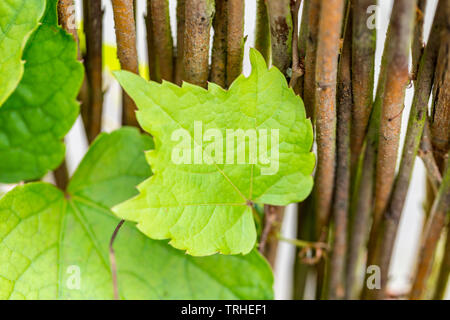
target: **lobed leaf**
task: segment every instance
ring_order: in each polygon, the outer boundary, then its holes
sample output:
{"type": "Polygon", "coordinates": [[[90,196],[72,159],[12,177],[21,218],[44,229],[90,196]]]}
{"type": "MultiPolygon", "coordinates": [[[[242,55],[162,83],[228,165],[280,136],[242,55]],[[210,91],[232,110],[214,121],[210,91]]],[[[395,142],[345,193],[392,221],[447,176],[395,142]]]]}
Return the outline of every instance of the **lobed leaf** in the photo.
{"type": "MultiPolygon", "coordinates": [[[[77,60],[77,52],[76,43],[70,35],[57,26],[56,19],[56,0],[48,0],[47,9],[41,25],[30,38],[24,51],[24,58],[26,62],[23,76],[18,86],[0,109],[0,182],[12,183],[24,180],[33,180],[41,177],[49,170],[53,170],[62,162],[65,152],[65,147],[61,140],[71,128],[79,112],[79,107],[76,98],[83,79],[83,67],[77,60]]],[[[40,1],[24,1],[26,6],[40,1]]]]}
{"type": "Polygon", "coordinates": [[[314,166],[314,156],[310,151],[313,141],[313,133],[310,121],[306,118],[303,103],[288,86],[282,73],[276,68],[268,69],[262,56],[255,50],[250,51],[252,74],[247,78],[242,75],[236,79],[227,92],[211,82],[207,90],[184,82],[181,88],[169,82],[148,82],[134,74],[123,71],[116,72],[116,77],[124,89],[134,100],[138,106],[137,117],[141,127],[155,138],[155,149],[147,153],[147,160],[151,165],[154,175],[139,186],[140,195],[112,209],[118,217],[138,223],[137,227],[152,239],[170,239],[170,244],[197,256],[213,254],[219,252],[226,254],[249,253],[255,245],[256,234],[252,210],[253,204],[285,205],[305,199],[312,189],[313,181],[311,176],[314,166]],[[234,143],[220,155],[221,149],[208,153],[213,146],[227,146],[227,130],[255,130],[261,138],[263,130],[271,137],[272,132],[279,133],[279,144],[266,138],[269,163],[250,161],[250,144],[245,141],[234,143]],[[199,122],[203,133],[212,130],[218,131],[217,137],[208,141],[198,132],[199,122]],[[188,142],[180,147],[180,142],[171,135],[181,131],[188,134],[188,142]],[[173,157],[180,149],[188,155],[185,162],[175,162],[173,157]],[[238,163],[238,155],[246,155],[248,161],[238,163]],[[224,160],[225,153],[233,151],[230,162],[224,160]],[[197,162],[191,152],[195,153],[204,159],[197,162]]]}
{"type": "Polygon", "coordinates": [[[24,69],[24,64],[22,60],[23,50],[30,34],[38,27],[38,23],[45,9],[45,0],[36,0],[32,1],[26,0],[4,0],[0,2],[0,107],[15,89],[23,75],[24,69]]]}

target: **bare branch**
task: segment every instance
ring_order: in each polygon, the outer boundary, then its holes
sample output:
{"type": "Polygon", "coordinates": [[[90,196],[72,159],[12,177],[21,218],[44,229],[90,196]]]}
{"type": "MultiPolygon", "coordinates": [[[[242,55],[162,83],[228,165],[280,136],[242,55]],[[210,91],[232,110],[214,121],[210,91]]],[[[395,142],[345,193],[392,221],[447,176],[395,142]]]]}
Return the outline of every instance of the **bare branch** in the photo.
{"type": "Polygon", "coordinates": [[[367,23],[368,16],[367,9],[371,6],[376,5],[376,0],[357,0],[352,3],[353,18],[352,65],[352,89],[354,105],[352,112],[352,123],[351,146],[352,157],[351,161],[352,167],[356,169],[363,145],[372,108],[374,80],[375,54],[376,44],[376,28],[368,28],[367,23]]]}
{"type": "Polygon", "coordinates": [[[184,43],[185,21],[185,0],[178,0],[177,3],[177,53],[175,69],[175,83],[180,86],[183,78],[184,68],[184,43]]]}
{"type": "Polygon", "coordinates": [[[317,150],[318,156],[314,192],[316,206],[315,210],[317,219],[316,232],[318,240],[324,232],[330,216],[333,193],[335,170],[336,130],[336,85],[338,58],[340,47],[341,26],[344,14],[344,0],[334,0],[332,1],[326,1],[326,5],[321,6],[319,25],[319,31],[317,49],[316,80],[318,87],[316,91],[316,128],[317,150]]]}
{"type": "MultiPolygon", "coordinates": [[[[410,299],[421,299],[425,293],[427,281],[429,276],[438,242],[445,224],[446,215],[450,207],[450,168],[448,168],[433,204],[430,215],[427,222],[419,253],[418,265],[412,289],[410,295],[410,299]]],[[[440,286],[439,282],[448,282],[445,277],[440,277],[438,282],[438,287],[440,286]]],[[[446,262],[445,263],[445,256],[441,268],[441,272],[444,271],[446,262]]]]}
{"type": "Polygon", "coordinates": [[[315,74],[317,54],[317,41],[319,26],[319,17],[321,0],[309,0],[308,13],[308,25],[305,58],[305,70],[303,90],[303,98],[307,115],[314,121],[315,117],[315,94],[317,85],[316,84],[315,74]]]}
{"type": "Polygon", "coordinates": [[[337,91],[337,130],[336,141],[337,145],[336,149],[337,153],[336,158],[336,176],[334,192],[333,211],[333,224],[334,232],[332,252],[329,266],[328,279],[328,299],[343,299],[345,292],[345,287],[344,276],[347,247],[347,230],[349,206],[350,188],[350,126],[352,110],[352,76],[351,72],[352,60],[352,15],[349,4],[347,2],[346,18],[343,48],[339,63],[337,91]]]}
{"type": "Polygon", "coordinates": [[[88,95],[89,99],[86,105],[81,106],[86,109],[87,120],[85,123],[88,141],[92,143],[96,137],[101,132],[102,124],[103,96],[103,83],[102,74],[103,70],[102,51],[102,32],[103,28],[102,23],[103,13],[100,1],[91,1],[85,0],[83,3],[85,20],[84,20],[86,33],[86,54],[85,59],[86,73],[86,77],[88,85],[88,95]]]}
{"type": "MultiPolygon", "coordinates": [[[[387,279],[391,256],[399,222],[407,193],[414,164],[421,138],[423,129],[425,122],[428,102],[431,92],[435,68],[439,45],[439,31],[445,18],[445,11],[443,6],[446,4],[446,0],[440,0],[438,6],[430,37],[421,60],[417,82],[417,87],[415,92],[410,114],[400,166],[398,173],[386,211],[382,216],[381,225],[377,237],[376,246],[374,252],[375,264],[380,265],[382,290],[378,290],[377,298],[383,298],[386,291],[387,279]]],[[[410,2],[404,4],[409,16],[408,19],[414,18],[413,12],[411,12],[410,2]]],[[[406,25],[412,25],[405,17],[405,34],[409,29],[406,25]]],[[[388,79],[386,85],[386,91],[391,84],[388,79]]],[[[404,42],[408,45],[408,40],[404,42]]],[[[407,83],[407,78],[403,80],[407,83]]],[[[383,139],[381,135],[380,140],[383,139]]]]}
{"type": "Polygon", "coordinates": [[[290,5],[290,0],[267,0],[270,29],[271,41],[272,63],[275,66],[286,76],[288,75],[288,70],[291,66],[292,58],[292,33],[293,29],[290,5]]]}
{"type": "Polygon", "coordinates": [[[210,32],[214,10],[214,1],[210,0],[185,0],[185,32],[183,50],[184,48],[184,81],[204,87],[206,87],[209,73],[209,54],[210,32]]]}
{"type": "Polygon", "coordinates": [[[154,44],[153,45],[157,55],[157,59],[159,67],[159,73],[162,80],[173,81],[174,73],[173,41],[171,32],[169,12],[169,5],[168,0],[150,0],[151,10],[151,14],[153,33],[154,44]]]}
{"type": "Polygon", "coordinates": [[[226,81],[228,86],[242,73],[242,69],[244,42],[243,36],[244,30],[244,0],[228,0],[227,11],[228,18],[227,29],[227,63],[226,67],[227,71],[226,81]]]}
{"type": "Polygon", "coordinates": [[[227,46],[227,28],[228,20],[227,11],[228,9],[227,0],[216,0],[216,6],[215,15],[213,21],[214,34],[212,54],[210,76],[210,81],[211,81],[225,88],[226,86],[227,46]]]}
{"type": "Polygon", "coordinates": [[[255,47],[263,56],[268,65],[270,61],[270,31],[268,19],[268,14],[266,5],[265,0],[257,0],[257,5],[255,37],[255,47]]]}
{"type": "MultiPolygon", "coordinates": [[[[118,52],[118,56],[122,69],[138,74],[138,59],[136,45],[136,34],[134,13],[132,0],[111,0],[112,2],[114,17],[118,52]]],[[[136,107],[132,99],[124,92],[122,122],[126,125],[138,126],[135,114],[136,107]]]]}

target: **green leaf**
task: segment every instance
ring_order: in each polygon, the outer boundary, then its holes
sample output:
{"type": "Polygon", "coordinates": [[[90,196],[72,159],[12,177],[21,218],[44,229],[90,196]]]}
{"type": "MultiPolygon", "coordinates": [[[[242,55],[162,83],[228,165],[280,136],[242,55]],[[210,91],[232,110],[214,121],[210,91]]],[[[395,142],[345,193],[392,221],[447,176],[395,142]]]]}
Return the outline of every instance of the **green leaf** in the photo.
{"type": "Polygon", "coordinates": [[[192,255],[208,255],[219,251],[225,254],[248,253],[255,245],[256,235],[252,212],[252,203],[283,205],[303,200],[310,193],[313,183],[311,176],[315,162],[314,156],[310,151],[313,140],[313,133],[310,120],[306,118],[303,103],[288,86],[282,73],[276,68],[267,69],[264,59],[255,49],[250,51],[252,74],[247,78],[239,76],[227,91],[210,82],[208,90],[186,83],[181,88],[168,82],[160,84],[147,81],[133,74],[123,71],[116,72],[116,76],[121,85],[134,100],[138,107],[137,117],[141,126],[155,138],[155,150],[148,153],[147,158],[155,175],[139,186],[140,195],[120,205],[113,210],[117,216],[127,220],[138,222],[138,228],[152,239],[171,239],[170,243],[176,248],[185,250],[192,255]],[[257,131],[259,142],[258,150],[269,150],[270,164],[250,163],[250,144],[241,141],[223,151],[228,129],[257,131]],[[210,129],[219,129],[219,134],[214,143],[202,141],[202,134],[197,135],[199,122],[204,132],[210,129]],[[186,146],[180,147],[180,142],[171,136],[181,132],[187,135],[186,146]],[[173,158],[181,150],[189,160],[177,165],[173,158]],[[206,152],[210,147],[222,145],[223,154],[206,152]],[[237,164],[237,154],[244,155],[248,158],[244,164],[237,164]],[[200,155],[206,159],[194,165],[193,155],[200,155]],[[272,133],[275,138],[278,129],[279,143],[272,143],[272,133]],[[234,160],[225,165],[225,154],[234,160]],[[267,149],[260,144],[265,140],[269,144],[267,149]],[[264,129],[270,138],[262,139],[264,129]]]}
{"type": "MultiPolygon", "coordinates": [[[[83,77],[83,67],[77,60],[77,51],[75,42],[72,37],[56,25],[56,0],[49,0],[46,14],[42,24],[30,38],[24,51],[25,69],[23,77],[16,89],[0,109],[0,181],[9,183],[40,178],[49,170],[55,169],[63,160],[65,148],[61,140],[71,128],[79,112],[79,106],[76,99],[83,77]]],[[[25,1],[30,4],[36,1],[25,1]]]]}
{"type": "Polygon", "coordinates": [[[0,107],[15,89],[23,75],[24,69],[22,58],[23,50],[28,38],[34,29],[38,27],[38,23],[45,9],[45,0],[36,0],[32,1],[26,0],[5,0],[0,2],[0,107]]]}
{"type": "MultiPolygon", "coordinates": [[[[108,254],[108,244],[112,234],[119,221],[107,207],[122,200],[124,195],[131,196],[137,193],[135,185],[152,173],[145,161],[143,151],[152,146],[150,138],[140,134],[136,128],[123,128],[113,133],[100,135],[91,147],[74,175],[66,195],[53,186],[45,183],[32,183],[17,187],[0,199],[0,299],[112,299],[113,293],[108,254]],[[123,152],[129,157],[120,157],[123,152]]],[[[119,232],[114,245],[117,260],[119,293],[122,299],[269,299],[273,297],[272,288],[273,278],[269,267],[264,259],[256,252],[243,256],[228,256],[218,255],[202,258],[192,257],[172,248],[165,242],[148,239],[130,223],[126,223],[119,232]]]]}

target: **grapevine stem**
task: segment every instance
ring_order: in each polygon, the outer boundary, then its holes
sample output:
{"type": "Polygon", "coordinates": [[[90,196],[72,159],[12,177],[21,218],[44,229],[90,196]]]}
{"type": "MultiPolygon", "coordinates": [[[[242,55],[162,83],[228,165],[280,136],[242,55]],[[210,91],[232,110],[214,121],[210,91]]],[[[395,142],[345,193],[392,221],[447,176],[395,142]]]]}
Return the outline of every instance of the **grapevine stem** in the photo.
{"type": "Polygon", "coordinates": [[[114,298],[115,300],[119,300],[119,296],[117,280],[117,267],[114,248],[113,247],[114,242],[117,235],[125,220],[122,219],[118,224],[115,229],[110,240],[109,247],[109,254],[111,269],[112,278],[114,294],[114,298]]]}

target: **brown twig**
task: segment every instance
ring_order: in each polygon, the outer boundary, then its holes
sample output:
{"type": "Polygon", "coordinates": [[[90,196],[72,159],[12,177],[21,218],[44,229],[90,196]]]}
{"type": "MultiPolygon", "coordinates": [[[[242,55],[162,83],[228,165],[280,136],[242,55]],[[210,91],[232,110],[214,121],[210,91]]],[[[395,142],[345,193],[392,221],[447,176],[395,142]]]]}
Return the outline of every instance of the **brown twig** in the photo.
{"type": "MultiPolygon", "coordinates": [[[[352,112],[351,156],[351,162],[352,168],[357,168],[358,160],[360,156],[366,134],[368,123],[372,109],[374,78],[375,55],[376,43],[376,28],[368,28],[367,23],[367,8],[376,4],[376,0],[357,0],[352,2],[353,20],[352,60],[352,91],[354,104],[352,112]]],[[[353,176],[356,174],[354,170],[353,176]]]]}
{"type": "Polygon", "coordinates": [[[124,224],[125,220],[121,220],[116,227],[111,237],[109,244],[109,256],[111,268],[112,282],[113,286],[114,298],[115,300],[119,300],[119,294],[117,278],[117,266],[116,262],[115,253],[113,246],[115,239],[119,231],[123,224],[124,224]]]}
{"type": "MultiPolygon", "coordinates": [[[[122,69],[138,74],[138,60],[136,44],[136,33],[135,20],[133,6],[133,0],[111,0],[113,9],[116,35],[118,57],[122,69]]],[[[136,106],[133,100],[124,92],[123,105],[122,121],[124,125],[138,126],[135,113],[136,106]]]]}
{"type": "Polygon", "coordinates": [[[58,168],[53,171],[54,176],[56,185],[58,188],[64,191],[66,190],[69,180],[69,176],[66,161],[65,159],[58,168]]]}
{"type": "Polygon", "coordinates": [[[233,81],[241,74],[242,70],[244,42],[243,36],[244,32],[244,0],[228,0],[227,9],[228,22],[227,25],[227,62],[226,66],[227,72],[226,78],[227,86],[230,86],[233,81]]]}
{"type": "Polygon", "coordinates": [[[317,83],[318,87],[316,91],[316,128],[317,150],[318,156],[314,192],[316,207],[315,209],[317,222],[316,231],[318,240],[324,232],[324,228],[327,226],[331,210],[335,172],[336,128],[336,86],[338,57],[340,50],[340,46],[341,26],[344,14],[344,0],[334,0],[328,1],[321,7],[319,25],[319,31],[317,49],[316,74],[315,79],[317,83]]]}
{"type": "Polygon", "coordinates": [[[310,0],[308,22],[308,33],[305,57],[305,68],[303,96],[306,112],[306,113],[314,122],[315,116],[315,94],[317,86],[315,76],[317,53],[317,40],[319,28],[320,0],[310,0]]]}
{"type": "MultiPolygon", "coordinates": [[[[400,166],[390,198],[380,224],[379,232],[376,236],[375,247],[372,252],[376,264],[380,267],[381,275],[381,290],[376,290],[375,298],[383,298],[386,291],[387,279],[390,263],[393,248],[398,226],[408,189],[416,155],[419,146],[426,117],[427,108],[429,97],[431,93],[435,67],[439,45],[439,31],[441,27],[444,16],[442,12],[446,0],[440,0],[438,6],[429,40],[421,60],[417,82],[417,87],[415,92],[410,114],[400,166]]],[[[407,39],[399,40],[400,43],[404,41],[404,45],[408,45],[408,36],[407,32],[412,32],[412,28],[410,18],[413,22],[415,12],[411,10],[410,2],[403,4],[404,16],[404,20],[401,20],[404,25],[404,37],[407,39]]],[[[391,82],[387,80],[386,85],[386,91],[391,82]]]]}
{"type": "Polygon", "coordinates": [[[426,121],[425,124],[418,152],[419,157],[421,158],[426,168],[429,180],[433,189],[434,194],[436,194],[440,185],[442,181],[442,176],[439,170],[439,168],[435,160],[433,153],[433,148],[431,142],[431,140],[428,123],[426,121]]]}
{"type": "Polygon", "coordinates": [[[413,80],[416,80],[420,62],[420,59],[423,53],[424,46],[423,33],[424,23],[425,9],[427,4],[427,0],[418,0],[416,10],[416,15],[415,24],[411,49],[412,53],[412,69],[411,73],[412,73],[413,80]]]}
{"type": "Polygon", "coordinates": [[[350,125],[352,110],[352,32],[352,15],[349,2],[347,5],[343,48],[339,63],[337,91],[337,105],[336,164],[336,175],[333,206],[333,246],[330,260],[328,276],[328,299],[343,299],[345,292],[345,285],[344,276],[347,246],[347,231],[349,204],[350,188],[350,125]]]}
{"type": "Polygon", "coordinates": [[[209,77],[211,82],[213,82],[219,85],[224,88],[226,87],[226,80],[227,58],[227,28],[228,20],[227,11],[228,9],[227,0],[216,0],[215,13],[213,21],[214,35],[212,52],[211,65],[210,75],[209,77]]]}
{"type": "Polygon", "coordinates": [[[299,10],[302,0],[293,0],[294,2],[291,8],[291,12],[293,24],[292,47],[292,75],[289,84],[290,87],[294,89],[298,86],[298,82],[301,76],[303,76],[304,72],[303,66],[301,64],[299,53],[299,43],[298,45],[299,38],[298,27],[299,23],[298,18],[299,10]]]}
{"type": "MultiPolygon", "coordinates": [[[[314,241],[315,238],[314,229],[313,203],[313,197],[310,196],[302,202],[298,204],[297,238],[304,239],[310,241],[314,241]]],[[[313,268],[313,267],[304,263],[303,255],[304,255],[300,248],[297,248],[295,257],[294,270],[294,289],[293,296],[295,300],[301,300],[305,298],[305,290],[308,276],[313,268]]]]}
{"type": "Polygon", "coordinates": [[[150,0],[151,10],[151,14],[153,34],[153,39],[156,39],[153,45],[156,53],[161,80],[173,81],[174,75],[173,43],[170,24],[169,9],[169,5],[168,0],[150,0]]]}
{"type": "Polygon", "coordinates": [[[77,28],[75,18],[75,7],[74,0],[59,0],[57,5],[58,15],[58,20],[61,27],[72,35],[78,44],[78,39],[77,28]]]}
{"type": "MultiPolygon", "coordinates": [[[[149,78],[153,81],[157,82],[161,82],[161,78],[159,70],[159,65],[155,47],[154,33],[151,4],[151,0],[147,0],[147,12],[145,18],[146,27],[147,49],[147,53],[149,69],[149,78]]],[[[178,4],[179,7],[181,3],[185,3],[181,0],[178,4]]]]}
{"type": "MultiPolygon", "coordinates": [[[[446,214],[450,207],[450,171],[448,168],[445,177],[438,191],[433,204],[430,215],[427,221],[423,238],[420,247],[417,269],[410,295],[410,299],[422,299],[426,291],[426,287],[433,262],[436,249],[445,224],[446,214]]],[[[439,281],[446,282],[445,278],[441,279],[437,282],[439,287],[439,281]]]]}
{"type": "MultiPolygon", "coordinates": [[[[349,274],[351,269],[356,271],[356,264],[361,251],[360,246],[365,239],[366,235],[365,231],[369,215],[372,213],[372,208],[374,193],[376,158],[377,159],[381,110],[386,84],[388,60],[390,47],[392,41],[394,30],[399,28],[394,26],[392,16],[391,19],[385,41],[384,50],[381,63],[377,89],[372,113],[370,119],[363,163],[360,171],[361,175],[357,180],[352,197],[355,201],[352,205],[352,211],[355,215],[354,222],[354,228],[352,228],[352,240],[348,272],[349,274]]],[[[376,231],[375,222],[372,218],[372,225],[370,229],[370,234],[367,246],[369,253],[375,249],[376,231]]],[[[362,298],[368,297],[369,293],[368,289],[365,285],[361,294],[362,298]]],[[[366,265],[372,265],[373,256],[367,255],[366,265]]],[[[349,280],[355,277],[354,271],[347,279],[349,280]]],[[[353,286],[350,284],[346,287],[353,291],[353,286]]]]}
{"type": "MultiPolygon", "coordinates": [[[[338,58],[340,50],[341,27],[344,15],[344,0],[334,0],[332,1],[323,1],[320,11],[315,80],[317,84],[315,100],[315,110],[317,153],[317,167],[315,175],[315,183],[313,193],[315,201],[315,208],[316,228],[315,226],[316,239],[323,240],[327,238],[327,231],[331,208],[335,178],[336,138],[336,89],[338,58]]],[[[325,280],[325,262],[321,262],[318,266],[317,272],[316,293],[316,298],[322,298],[325,280]]]]}
{"type": "MultiPolygon", "coordinates": [[[[310,0],[304,0],[303,3],[302,13],[301,20],[300,29],[298,39],[298,50],[299,60],[298,64],[300,69],[303,74],[297,81],[297,85],[293,87],[295,93],[299,95],[303,98],[304,96],[304,85],[305,63],[306,50],[308,38],[309,13],[310,0]]],[[[308,113],[309,111],[306,107],[307,117],[312,119],[312,115],[308,113]]]]}
{"type": "Polygon", "coordinates": [[[412,33],[413,22],[415,9],[410,0],[402,0],[394,2],[391,19],[392,23],[392,37],[388,45],[387,72],[384,96],[382,100],[377,162],[376,168],[374,208],[374,219],[373,226],[375,235],[377,232],[377,227],[388,202],[394,181],[400,135],[401,123],[401,115],[404,105],[404,98],[406,87],[409,81],[408,61],[409,57],[409,49],[412,33]]]}
{"type": "Polygon", "coordinates": [[[269,26],[267,8],[265,0],[257,0],[256,26],[255,29],[255,47],[263,56],[268,65],[270,61],[270,30],[269,26]]]}
{"type": "Polygon", "coordinates": [[[177,48],[175,68],[175,82],[177,85],[181,85],[183,77],[184,69],[184,41],[185,19],[185,0],[177,0],[177,8],[176,12],[177,20],[177,48]]]}
{"type": "Polygon", "coordinates": [[[86,109],[81,113],[85,114],[85,123],[87,136],[89,143],[93,142],[97,135],[101,132],[102,122],[103,96],[103,87],[102,74],[103,70],[102,59],[102,23],[103,13],[100,1],[92,1],[84,0],[83,4],[84,12],[84,20],[86,39],[86,53],[85,57],[86,77],[88,85],[88,100],[86,104],[82,105],[82,109],[86,109]]]}
{"type": "MultiPolygon", "coordinates": [[[[440,36],[440,46],[434,83],[433,93],[434,99],[431,110],[430,122],[431,136],[436,162],[440,169],[441,173],[443,173],[446,162],[447,153],[450,148],[450,22],[447,18],[445,27],[443,27],[440,36]]],[[[450,16],[450,6],[447,6],[447,17],[450,16]]]]}
{"type": "Polygon", "coordinates": [[[449,280],[450,274],[450,231],[449,233],[450,227],[450,222],[447,226],[447,233],[444,251],[444,256],[441,263],[439,270],[439,274],[436,282],[437,284],[433,295],[433,299],[438,300],[443,300],[445,296],[449,280]]]}
{"type": "MultiPolygon", "coordinates": [[[[58,21],[62,28],[73,36],[74,39],[77,44],[78,52],[78,57],[80,60],[81,56],[79,45],[78,36],[75,22],[75,6],[73,0],[60,0],[57,5],[58,21]]],[[[69,176],[67,166],[65,158],[58,168],[53,171],[53,173],[55,180],[56,186],[60,188],[61,190],[65,190],[68,184],[69,176]]]]}
{"type": "Polygon", "coordinates": [[[291,66],[292,58],[292,33],[293,29],[290,5],[290,0],[267,0],[268,13],[269,19],[271,42],[272,64],[278,68],[285,76],[288,76],[288,70],[291,66]]]}
{"type": "Polygon", "coordinates": [[[204,87],[206,87],[209,73],[209,54],[210,32],[214,10],[214,2],[210,0],[185,0],[185,32],[183,49],[184,47],[184,81],[204,87]]]}

